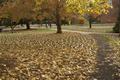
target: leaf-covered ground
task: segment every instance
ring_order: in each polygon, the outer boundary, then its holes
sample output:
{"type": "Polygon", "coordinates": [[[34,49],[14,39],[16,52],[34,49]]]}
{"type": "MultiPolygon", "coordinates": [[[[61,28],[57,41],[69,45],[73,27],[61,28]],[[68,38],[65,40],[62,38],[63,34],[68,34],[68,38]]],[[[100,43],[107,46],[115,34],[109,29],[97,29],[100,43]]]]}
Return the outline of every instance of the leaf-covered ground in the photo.
{"type": "Polygon", "coordinates": [[[0,34],[0,79],[7,80],[90,80],[91,74],[93,74],[95,72],[96,60],[96,54],[97,49],[95,40],[89,35],[83,34],[66,32],[62,34],[45,33],[33,32],[27,32],[29,33],[24,33],[4,34],[0,34]]]}
{"type": "Polygon", "coordinates": [[[92,77],[98,80],[120,80],[120,43],[119,45],[120,40],[118,36],[119,35],[114,34],[110,35],[106,34],[102,35],[104,34],[91,34],[96,41],[98,48],[96,55],[97,55],[97,60],[96,71],[93,75],[92,77]]]}
{"type": "Polygon", "coordinates": [[[120,78],[120,37],[117,36],[119,35],[109,35],[111,36],[106,36],[109,43],[109,44],[113,50],[113,53],[112,53],[108,55],[109,57],[109,59],[111,59],[116,70],[115,74],[112,76],[114,76],[119,80],[120,78]]]}

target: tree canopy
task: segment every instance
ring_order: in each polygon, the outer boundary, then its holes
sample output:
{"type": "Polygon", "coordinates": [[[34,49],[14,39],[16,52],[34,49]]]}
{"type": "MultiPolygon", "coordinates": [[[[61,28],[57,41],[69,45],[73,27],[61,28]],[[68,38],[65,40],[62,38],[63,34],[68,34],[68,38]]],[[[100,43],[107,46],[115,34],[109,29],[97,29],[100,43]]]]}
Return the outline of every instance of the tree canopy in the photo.
{"type": "MultiPolygon", "coordinates": [[[[111,7],[109,4],[108,0],[36,0],[36,4],[37,8],[38,9],[42,11],[40,12],[47,11],[46,13],[48,13],[45,15],[49,15],[48,14],[55,17],[56,19],[56,23],[59,24],[60,24],[61,19],[68,15],[69,14],[73,14],[71,13],[75,14],[78,14],[83,16],[87,15],[91,15],[95,17],[99,15],[105,13],[103,14],[107,14],[109,12],[109,8],[111,7]]],[[[59,26],[61,25],[57,25],[59,29],[61,29],[59,26]]],[[[60,31],[59,31],[57,32],[62,32],[60,31]]]]}
{"type": "MultiPolygon", "coordinates": [[[[93,16],[99,15],[105,13],[106,15],[109,11],[107,10],[111,7],[110,6],[108,2],[108,0],[26,0],[28,1],[24,0],[7,0],[4,4],[4,5],[0,7],[0,18],[9,18],[13,21],[17,22],[21,20],[22,19],[26,19],[29,23],[29,20],[34,19],[38,19],[42,20],[45,19],[49,19],[55,21],[57,26],[57,32],[59,33],[63,32],[61,30],[61,20],[65,18],[66,17],[71,17],[68,15],[72,14],[83,15],[81,16],[90,15],[95,15],[93,16]]],[[[1,4],[3,2],[2,0],[1,4]]]]}

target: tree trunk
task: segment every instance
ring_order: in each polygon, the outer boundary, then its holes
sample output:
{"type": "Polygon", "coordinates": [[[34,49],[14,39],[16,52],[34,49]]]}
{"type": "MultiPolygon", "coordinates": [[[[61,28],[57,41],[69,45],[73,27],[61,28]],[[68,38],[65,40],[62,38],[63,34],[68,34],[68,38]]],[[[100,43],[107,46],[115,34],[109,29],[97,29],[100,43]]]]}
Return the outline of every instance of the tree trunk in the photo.
{"type": "Polygon", "coordinates": [[[15,33],[14,32],[15,25],[11,25],[10,27],[11,29],[11,33],[15,33]]]}
{"type": "Polygon", "coordinates": [[[49,24],[50,28],[52,28],[52,24],[50,22],[49,24]]]}
{"type": "Polygon", "coordinates": [[[42,21],[40,21],[40,27],[42,27],[43,23],[42,25],[42,21]]]}
{"type": "Polygon", "coordinates": [[[0,28],[0,32],[2,32],[2,28],[0,28]]]}
{"type": "Polygon", "coordinates": [[[60,15],[59,8],[57,8],[56,13],[56,23],[57,29],[57,33],[62,33],[61,23],[61,19],[60,15]]]}
{"type": "Polygon", "coordinates": [[[47,29],[48,27],[48,25],[46,21],[45,25],[47,29]]]}
{"type": "Polygon", "coordinates": [[[118,9],[119,7],[118,12],[118,14],[117,21],[114,28],[113,29],[114,32],[119,33],[120,33],[120,0],[119,2],[118,9]]]}
{"type": "Polygon", "coordinates": [[[89,17],[89,27],[91,30],[92,26],[92,19],[90,15],[89,17]]]}
{"type": "Polygon", "coordinates": [[[56,17],[57,21],[56,19],[57,31],[57,33],[62,33],[61,24],[61,20],[59,16],[56,17]]]}
{"type": "Polygon", "coordinates": [[[26,22],[26,29],[29,30],[30,29],[30,25],[29,22],[26,22]]]}
{"type": "Polygon", "coordinates": [[[119,33],[120,33],[120,13],[119,16],[117,19],[117,21],[114,28],[114,32],[119,33]]]}
{"type": "Polygon", "coordinates": [[[50,19],[48,22],[49,27],[51,28],[52,26],[50,19]]]}

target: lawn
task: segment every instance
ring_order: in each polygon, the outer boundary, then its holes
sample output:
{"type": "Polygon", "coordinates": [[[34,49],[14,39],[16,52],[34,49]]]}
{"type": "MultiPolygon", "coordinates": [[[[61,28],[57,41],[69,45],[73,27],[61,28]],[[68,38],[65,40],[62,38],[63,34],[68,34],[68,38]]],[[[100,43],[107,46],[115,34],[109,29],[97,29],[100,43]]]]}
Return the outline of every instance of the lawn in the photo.
{"type": "Polygon", "coordinates": [[[106,36],[107,40],[109,43],[109,44],[113,49],[113,53],[112,53],[108,55],[111,60],[112,60],[114,65],[116,66],[114,67],[119,69],[117,70],[115,75],[112,76],[119,76],[120,79],[120,37],[117,36],[119,35],[108,35],[110,36],[106,36]]]}
{"type": "MultiPolygon", "coordinates": [[[[88,25],[64,25],[63,24],[62,29],[67,30],[81,31],[86,32],[93,32],[104,33],[108,33],[112,32],[112,30],[114,26],[114,24],[93,24],[92,29],[90,29],[88,25]]],[[[53,30],[54,29],[57,27],[53,26],[53,30]]]]}
{"type": "Polygon", "coordinates": [[[62,34],[57,34],[49,32],[42,32],[42,34],[39,30],[37,31],[30,31],[14,33],[4,33],[0,34],[0,79],[7,80],[12,80],[16,79],[23,80],[81,80],[89,80],[91,73],[92,75],[95,71],[96,59],[96,54],[97,49],[95,40],[89,35],[82,34],[76,33],[65,32],[62,34]]]}
{"type": "MultiPolygon", "coordinates": [[[[112,32],[112,30],[114,26],[114,24],[93,24],[92,29],[90,29],[88,25],[62,25],[62,29],[65,30],[79,31],[86,32],[93,32],[104,33],[108,33],[112,32]]],[[[37,24],[33,24],[35,25],[31,25],[32,30],[35,30],[43,32],[55,32],[56,28],[56,25],[54,24],[52,24],[52,28],[48,28],[50,27],[46,28],[45,25],[41,26],[37,24]]],[[[17,32],[26,31],[25,28],[26,27],[16,27],[15,30],[17,32]]],[[[10,28],[6,28],[2,31],[6,32],[10,32],[10,28]]]]}
{"type": "Polygon", "coordinates": [[[120,66],[120,39],[117,34],[112,33],[110,34],[105,34],[111,31],[109,30],[112,30],[112,26],[107,26],[105,27],[100,25],[98,26],[94,26],[92,30],[88,29],[85,25],[83,28],[73,25],[75,26],[63,26],[63,30],[64,30],[62,34],[56,34],[55,31],[56,33],[55,26],[51,29],[43,27],[37,28],[39,27],[34,27],[33,26],[31,30],[16,29],[13,33],[8,32],[4,32],[0,33],[0,79],[5,80],[12,80],[16,79],[23,80],[92,80],[97,79],[104,80],[102,79],[107,80],[112,79],[119,80],[120,78],[119,70],[120,66]],[[103,33],[101,34],[95,34],[97,33],[103,33]],[[88,34],[87,33],[87,32],[92,32],[88,34]],[[67,32],[64,31],[67,30],[67,32]],[[83,33],[86,32],[86,34],[83,33]],[[91,33],[94,32],[96,33],[91,33]]]}

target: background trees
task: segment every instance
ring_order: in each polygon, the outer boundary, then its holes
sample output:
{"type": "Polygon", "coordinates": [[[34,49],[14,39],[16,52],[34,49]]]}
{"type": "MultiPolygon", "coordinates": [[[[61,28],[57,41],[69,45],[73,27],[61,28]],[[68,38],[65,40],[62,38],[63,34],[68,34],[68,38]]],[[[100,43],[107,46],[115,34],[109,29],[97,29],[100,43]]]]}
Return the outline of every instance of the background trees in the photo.
{"type": "Polygon", "coordinates": [[[17,23],[21,22],[22,24],[26,24],[26,29],[30,29],[30,20],[34,19],[34,15],[35,15],[33,8],[34,10],[34,0],[28,0],[30,1],[22,0],[17,0],[13,1],[7,1],[1,8],[1,18],[4,19],[2,18],[11,20],[10,24],[8,24],[9,26],[14,25],[13,23],[19,24],[17,23]]]}
{"type": "Polygon", "coordinates": [[[77,13],[82,16],[83,16],[88,19],[89,23],[89,27],[92,28],[92,24],[91,26],[92,22],[93,17],[94,18],[98,18],[97,17],[102,14],[106,14],[110,11],[108,11],[110,7],[111,9],[111,7],[108,2],[108,0],[73,0],[75,1],[71,0],[69,0],[67,1],[68,9],[71,13],[72,12],[77,13]]]}
{"type": "Polygon", "coordinates": [[[92,28],[92,18],[96,18],[100,15],[104,13],[107,14],[108,12],[108,8],[109,10],[110,6],[108,2],[108,0],[36,0],[36,4],[37,4],[40,6],[37,8],[42,9],[45,11],[49,11],[46,13],[50,13],[48,14],[53,15],[56,21],[57,29],[57,33],[61,33],[62,32],[61,29],[61,22],[62,18],[68,14],[75,14],[83,16],[88,19],[89,23],[89,27],[92,28]],[[43,7],[44,5],[44,9],[43,7]]]}
{"type": "Polygon", "coordinates": [[[27,0],[29,1],[23,0],[8,0],[1,8],[1,13],[0,11],[1,18],[7,18],[11,19],[11,23],[15,22],[16,23],[21,23],[26,25],[26,29],[30,29],[30,24],[31,20],[40,20],[40,21],[44,20],[49,22],[52,21],[56,23],[57,29],[57,33],[62,33],[61,25],[61,21],[69,18],[71,14],[83,16],[83,17],[88,19],[89,23],[89,27],[92,28],[92,18],[96,18],[100,15],[104,13],[107,14],[110,7],[108,0],[27,0]]]}
{"type": "Polygon", "coordinates": [[[51,17],[54,21],[55,20],[57,27],[57,33],[62,33],[61,26],[61,22],[62,18],[63,18],[67,15],[66,12],[66,0],[36,0],[36,2],[37,10],[41,11],[37,13],[43,12],[41,13],[47,14],[43,17],[46,18],[51,19],[51,17]]]}
{"type": "Polygon", "coordinates": [[[21,20],[25,25],[26,23],[26,29],[30,29],[30,21],[36,18],[34,17],[36,16],[34,10],[35,3],[34,0],[27,0],[29,1],[23,0],[19,0],[18,4],[16,4],[16,9],[15,13],[17,10],[17,13],[20,13],[16,15],[19,16],[19,20],[21,20]]]}

